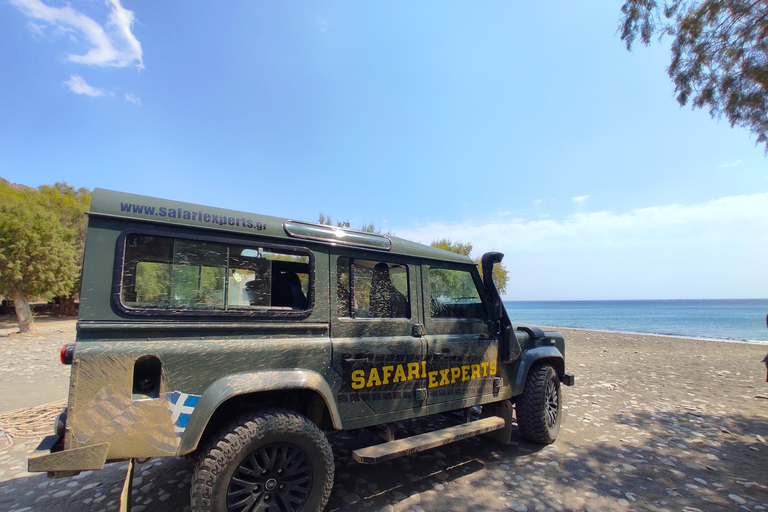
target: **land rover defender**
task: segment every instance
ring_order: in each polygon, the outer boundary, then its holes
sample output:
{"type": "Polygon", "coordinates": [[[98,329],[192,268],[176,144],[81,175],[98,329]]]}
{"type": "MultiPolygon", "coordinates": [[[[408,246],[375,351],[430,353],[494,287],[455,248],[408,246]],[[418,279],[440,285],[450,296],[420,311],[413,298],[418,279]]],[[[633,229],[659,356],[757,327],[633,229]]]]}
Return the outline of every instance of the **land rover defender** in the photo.
{"type": "Polygon", "coordinates": [[[483,433],[509,444],[515,419],[522,438],[537,443],[554,443],[561,425],[563,399],[560,384],[573,385],[574,376],[566,372],[564,339],[559,333],[511,322],[491,275],[502,254],[489,252],[482,257],[482,275],[469,258],[390,236],[97,189],[93,192],[88,224],[76,341],[62,348],[62,362],[72,365],[67,407],[55,423],[55,434],[46,438],[28,461],[29,470],[60,477],[103,468],[106,463],[129,460],[128,485],[135,458],[188,455],[197,461],[191,492],[192,511],[321,511],[329,499],[334,477],[334,459],[326,433],[386,425],[403,420],[482,406],[481,419],[464,421],[439,431],[398,440],[393,439],[353,452],[358,463],[374,463],[483,433]]]}

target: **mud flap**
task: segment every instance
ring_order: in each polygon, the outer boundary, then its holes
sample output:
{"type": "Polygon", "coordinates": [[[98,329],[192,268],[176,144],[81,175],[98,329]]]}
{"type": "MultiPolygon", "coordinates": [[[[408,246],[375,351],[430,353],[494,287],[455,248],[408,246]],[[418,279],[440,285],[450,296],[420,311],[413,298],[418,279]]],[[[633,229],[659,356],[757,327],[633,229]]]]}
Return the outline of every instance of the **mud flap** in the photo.
{"type": "Polygon", "coordinates": [[[132,499],[132,484],[134,473],[135,463],[135,459],[130,459],[129,462],[126,476],[120,498],[120,503],[119,512],[130,512],[132,499]]]}
{"type": "Polygon", "coordinates": [[[59,436],[47,436],[31,455],[28,460],[28,472],[48,472],[54,476],[66,476],[75,475],[84,470],[99,470],[103,468],[110,447],[110,443],[104,443],[66,450],[51,451],[58,442],[59,436]]]}

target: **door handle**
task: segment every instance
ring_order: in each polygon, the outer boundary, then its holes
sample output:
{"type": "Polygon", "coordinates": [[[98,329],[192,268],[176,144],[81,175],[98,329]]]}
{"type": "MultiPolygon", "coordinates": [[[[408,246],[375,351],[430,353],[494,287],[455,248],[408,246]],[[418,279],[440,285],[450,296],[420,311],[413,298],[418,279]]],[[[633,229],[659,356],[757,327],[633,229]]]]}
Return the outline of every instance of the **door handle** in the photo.
{"type": "Polygon", "coordinates": [[[369,362],[369,358],[367,357],[363,358],[346,358],[345,357],[344,362],[348,363],[359,362],[363,362],[367,363],[369,362]]]}

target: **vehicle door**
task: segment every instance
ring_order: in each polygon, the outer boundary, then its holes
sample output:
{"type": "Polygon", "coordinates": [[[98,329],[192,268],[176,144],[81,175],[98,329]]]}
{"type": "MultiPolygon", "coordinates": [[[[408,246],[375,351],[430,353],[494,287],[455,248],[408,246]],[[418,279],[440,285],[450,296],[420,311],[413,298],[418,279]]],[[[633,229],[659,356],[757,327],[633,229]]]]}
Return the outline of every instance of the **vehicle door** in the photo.
{"type": "Polygon", "coordinates": [[[345,382],[337,396],[340,408],[347,402],[363,400],[376,414],[423,406],[423,396],[417,400],[415,390],[423,385],[425,346],[421,336],[419,287],[420,269],[417,261],[402,257],[376,254],[357,257],[354,252],[341,251],[331,256],[331,329],[333,366],[345,382]]]}
{"type": "Polygon", "coordinates": [[[489,316],[489,306],[478,271],[475,266],[460,266],[435,263],[430,263],[422,266],[424,289],[425,336],[427,343],[427,385],[428,405],[453,402],[456,407],[468,406],[476,402],[477,398],[493,392],[494,379],[498,373],[498,337],[489,316]]]}

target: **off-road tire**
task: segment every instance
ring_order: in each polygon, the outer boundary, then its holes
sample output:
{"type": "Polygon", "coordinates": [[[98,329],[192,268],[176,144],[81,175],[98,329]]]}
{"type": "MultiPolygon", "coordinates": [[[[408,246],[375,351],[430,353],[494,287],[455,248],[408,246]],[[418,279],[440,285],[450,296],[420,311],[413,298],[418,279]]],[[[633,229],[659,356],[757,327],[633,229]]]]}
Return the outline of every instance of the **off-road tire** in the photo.
{"type": "Polygon", "coordinates": [[[554,368],[546,364],[530,369],[522,395],[515,405],[517,422],[521,436],[526,440],[541,444],[550,444],[554,442],[558,435],[562,418],[562,401],[560,381],[554,368]]]}
{"type": "Polygon", "coordinates": [[[331,448],[326,437],[318,427],[302,415],[283,409],[268,409],[242,415],[220,431],[205,447],[196,466],[191,489],[191,507],[193,512],[239,512],[243,511],[296,512],[321,512],[329,499],[333,484],[334,464],[331,448]]]}

